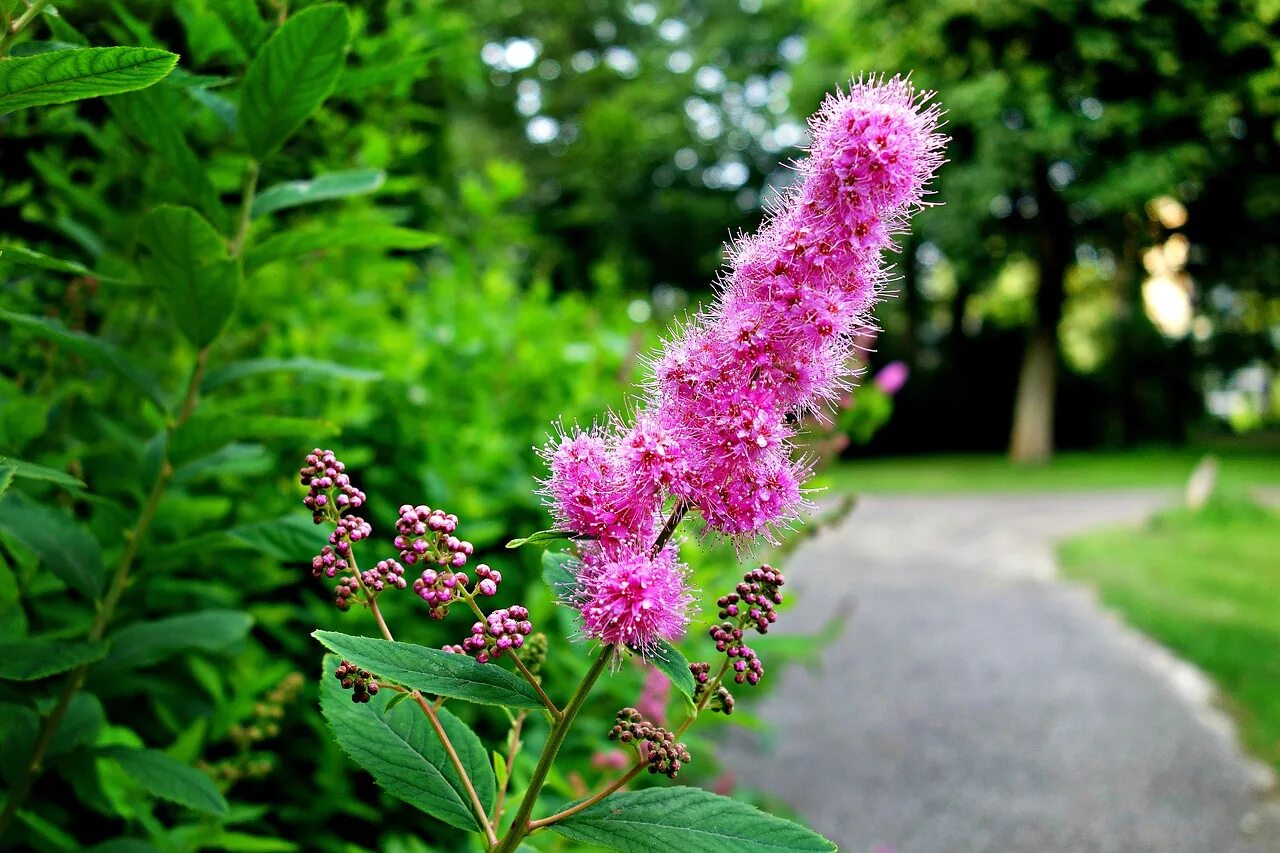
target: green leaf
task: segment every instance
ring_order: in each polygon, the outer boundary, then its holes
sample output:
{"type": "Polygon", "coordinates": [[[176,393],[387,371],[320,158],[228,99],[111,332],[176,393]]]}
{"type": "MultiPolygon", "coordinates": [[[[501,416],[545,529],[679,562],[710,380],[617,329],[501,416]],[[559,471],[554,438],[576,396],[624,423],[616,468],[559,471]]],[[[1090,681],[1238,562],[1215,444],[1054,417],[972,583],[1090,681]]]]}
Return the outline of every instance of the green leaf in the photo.
{"type": "Polygon", "coordinates": [[[14,479],[24,479],[47,482],[69,489],[86,489],[86,484],[80,480],[66,473],[56,469],[8,457],[0,457],[0,465],[12,467],[14,479]]]}
{"type": "Polygon", "coordinates": [[[377,192],[386,181],[385,171],[373,169],[356,169],[322,174],[308,180],[293,181],[277,184],[268,188],[255,197],[250,214],[256,218],[278,210],[340,198],[377,192]]]}
{"type": "Polygon", "coordinates": [[[271,237],[249,251],[245,257],[245,274],[249,275],[267,264],[317,252],[325,252],[348,247],[355,247],[367,250],[381,249],[414,250],[426,248],[439,244],[442,238],[438,235],[427,232],[387,225],[371,226],[354,224],[346,227],[333,227],[304,231],[291,230],[271,237]]]}
{"type": "Polygon", "coordinates": [[[219,850],[228,853],[288,853],[298,849],[298,845],[286,839],[259,836],[241,832],[222,830],[202,837],[201,848],[219,850]]]}
{"type": "Polygon", "coordinates": [[[249,443],[231,443],[209,455],[186,464],[176,469],[172,480],[173,484],[189,483],[216,476],[231,476],[248,477],[266,474],[277,466],[275,456],[267,451],[262,445],[249,443]]]}
{"type": "Polygon", "coordinates": [[[227,813],[228,805],[206,773],[182,763],[162,752],[155,750],[112,747],[102,751],[102,755],[115,761],[123,772],[152,795],[204,813],[222,815],[227,813]]]}
{"type": "Polygon", "coordinates": [[[263,441],[284,439],[309,443],[334,434],[337,430],[333,424],[307,417],[300,417],[243,413],[239,411],[211,411],[202,408],[174,434],[169,450],[171,461],[176,465],[182,465],[207,456],[231,443],[247,439],[263,441]]]}
{"type": "Polygon", "coordinates": [[[268,373],[289,373],[323,380],[340,379],[356,381],[375,381],[382,377],[382,372],[351,367],[340,363],[302,357],[290,359],[264,358],[234,362],[209,373],[202,384],[202,389],[206,391],[221,387],[235,381],[268,373]]]}
{"type": "Polygon", "coordinates": [[[562,540],[574,538],[574,533],[553,529],[546,529],[535,532],[526,537],[513,539],[507,542],[506,548],[514,549],[528,545],[543,546],[562,540]]]}
{"type": "Polygon", "coordinates": [[[315,525],[309,516],[295,515],[235,527],[225,532],[232,540],[283,562],[309,562],[313,556],[317,555],[326,543],[328,534],[325,528],[315,525]]]}
{"type": "Polygon", "coordinates": [[[16,467],[7,461],[0,461],[0,499],[7,493],[9,487],[12,483],[16,471],[16,467]]]}
{"type": "Polygon", "coordinates": [[[211,5],[247,56],[253,56],[259,48],[266,34],[266,25],[260,14],[255,0],[212,0],[211,5]]]}
{"type": "Polygon", "coordinates": [[[58,727],[48,747],[48,756],[59,755],[95,742],[99,732],[106,722],[105,712],[101,703],[96,696],[82,691],[74,695],[68,704],[66,713],[58,727]]]}
{"type": "Polygon", "coordinates": [[[343,68],[349,31],[348,15],[344,7],[337,4],[323,4],[308,8],[290,17],[271,37],[251,62],[246,73],[241,96],[240,129],[254,158],[262,162],[275,153],[323,102],[332,90],[343,68]]]}
{"type": "Polygon", "coordinates": [[[416,80],[427,75],[434,52],[427,52],[399,58],[388,63],[377,65],[365,65],[354,68],[345,68],[337,82],[333,93],[334,97],[354,98],[371,89],[379,89],[393,84],[416,80]]]}
{"type": "Polygon", "coordinates": [[[576,584],[576,578],[571,568],[576,561],[572,555],[564,552],[554,552],[549,550],[543,552],[542,563],[542,575],[544,582],[558,594],[569,592],[576,584]]]}
{"type": "Polygon", "coordinates": [[[125,354],[112,344],[87,334],[69,330],[55,319],[15,313],[0,309],[0,318],[61,346],[84,357],[92,363],[104,366],[134,385],[162,410],[167,410],[167,402],[159,385],[154,378],[132,363],[125,354]]]}
{"type": "Polygon", "coordinates": [[[69,586],[92,600],[100,595],[104,569],[98,543],[90,533],[65,513],[23,500],[16,494],[0,499],[0,530],[36,555],[47,569],[69,586]]]}
{"type": "MultiPolygon", "coordinates": [[[[475,832],[479,829],[468,795],[425,714],[415,702],[402,702],[392,707],[381,692],[366,705],[354,703],[333,675],[339,658],[326,655],[321,683],[321,708],[343,750],[391,794],[456,828],[475,832]]],[[[443,707],[436,712],[486,812],[494,805],[496,783],[485,749],[475,733],[443,707]]]]}
{"type": "Polygon", "coordinates": [[[682,786],[673,788],[654,788],[610,795],[600,802],[551,826],[553,831],[572,840],[628,853],[664,853],[673,849],[688,853],[797,853],[837,850],[836,845],[805,827],[768,814],[752,806],[695,787],[682,786]]]}
{"type": "Polygon", "coordinates": [[[227,227],[226,210],[217,191],[209,178],[209,170],[192,149],[180,124],[172,118],[183,113],[185,94],[174,86],[159,86],[150,89],[109,98],[106,103],[126,131],[156,154],[169,168],[178,185],[184,192],[182,199],[197,204],[210,221],[223,228],[227,227]]]}
{"type": "Polygon", "coordinates": [[[193,345],[202,349],[218,337],[233,312],[240,287],[240,266],[229,254],[226,243],[216,231],[201,215],[191,208],[163,205],[146,214],[140,226],[139,239],[148,252],[140,261],[146,278],[158,287],[178,328],[193,345]]]}
{"type": "Polygon", "coordinates": [[[110,652],[101,666],[104,675],[109,670],[147,666],[192,651],[221,651],[244,639],[253,624],[252,615],[242,611],[219,609],[212,609],[130,624],[110,635],[110,652]]]}
{"type": "Polygon", "coordinates": [[[178,55],[157,49],[129,47],[102,47],[52,51],[28,57],[11,58],[0,64],[0,114],[27,107],[62,103],[145,88],[164,78],[177,63],[178,55]]]}
{"type": "Polygon", "coordinates": [[[649,657],[650,662],[668,677],[672,684],[692,706],[696,683],[689,666],[689,662],[678,648],[661,639],[649,657]]]}
{"type": "Polygon", "coordinates": [[[9,245],[0,247],[0,261],[41,268],[73,275],[95,278],[105,282],[129,284],[130,282],[121,279],[103,275],[94,271],[78,261],[60,259],[23,247],[9,245]]]}
{"type": "Polygon", "coordinates": [[[543,707],[537,693],[529,683],[495,664],[480,664],[470,657],[423,646],[316,630],[312,635],[330,650],[384,679],[422,692],[480,703],[516,708],[538,709],[543,707]]]}
{"type": "Polygon", "coordinates": [[[106,654],[106,644],[98,643],[29,639],[6,642],[4,652],[0,657],[0,678],[21,681],[33,681],[70,670],[82,665],[101,659],[106,654]]]}
{"type": "Polygon", "coordinates": [[[56,40],[30,40],[14,46],[10,52],[11,57],[24,57],[33,56],[54,51],[74,49],[85,45],[56,40]]]}
{"type": "Polygon", "coordinates": [[[86,853],[159,853],[158,849],[141,839],[127,838],[120,838],[107,841],[86,849],[86,853]]]}

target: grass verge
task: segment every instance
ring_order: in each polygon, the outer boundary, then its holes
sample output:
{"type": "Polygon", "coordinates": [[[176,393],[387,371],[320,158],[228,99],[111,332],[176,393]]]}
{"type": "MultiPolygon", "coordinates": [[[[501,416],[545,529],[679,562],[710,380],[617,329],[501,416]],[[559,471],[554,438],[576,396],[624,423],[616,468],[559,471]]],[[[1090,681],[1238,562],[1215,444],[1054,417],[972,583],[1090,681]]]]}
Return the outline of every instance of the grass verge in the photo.
{"type": "MultiPolygon", "coordinates": [[[[840,490],[874,493],[895,493],[1052,490],[1153,487],[1182,488],[1196,465],[1206,454],[1205,450],[1179,448],[1121,451],[1067,452],[1057,454],[1050,463],[1040,466],[1018,466],[999,455],[946,455],[880,458],[843,462],[822,473],[822,484],[840,490]]],[[[1219,486],[1230,489],[1280,485],[1280,452],[1231,450],[1212,453],[1219,462],[1219,486]]]]}
{"type": "Polygon", "coordinates": [[[1198,513],[1180,508],[1161,512],[1142,529],[1094,532],[1066,541],[1058,549],[1064,574],[1095,586],[1104,605],[1119,612],[1127,621],[1205,672],[1216,682],[1240,724],[1242,739],[1248,749],[1280,771],[1280,514],[1241,498],[1219,498],[1198,513]]]}

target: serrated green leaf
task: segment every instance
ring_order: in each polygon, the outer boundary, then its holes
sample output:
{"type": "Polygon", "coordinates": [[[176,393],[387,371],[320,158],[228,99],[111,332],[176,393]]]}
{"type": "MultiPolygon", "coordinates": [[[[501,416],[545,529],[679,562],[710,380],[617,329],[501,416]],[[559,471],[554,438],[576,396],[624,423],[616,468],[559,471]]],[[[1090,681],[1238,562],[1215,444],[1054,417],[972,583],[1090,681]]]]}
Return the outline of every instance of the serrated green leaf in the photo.
{"type": "Polygon", "coordinates": [[[129,624],[109,635],[110,651],[101,667],[103,677],[113,677],[117,670],[147,666],[192,651],[221,651],[244,639],[253,624],[253,617],[246,612],[222,609],[211,609],[129,624]]]}
{"type": "Polygon", "coordinates": [[[236,542],[284,562],[308,562],[319,553],[327,541],[328,532],[322,527],[315,525],[309,516],[295,515],[235,527],[225,532],[228,537],[236,542]]]}
{"type": "Polygon", "coordinates": [[[323,102],[332,90],[343,67],[349,31],[348,15],[344,7],[337,4],[321,4],[304,10],[292,16],[273,34],[249,65],[242,90],[239,117],[240,130],[254,159],[262,162],[275,153],[323,102]]]}
{"type": "Polygon", "coordinates": [[[542,561],[542,577],[545,583],[549,586],[558,594],[564,594],[573,588],[576,584],[576,578],[571,568],[575,562],[575,558],[569,553],[548,551],[543,552],[542,561]]]}
{"type": "Polygon", "coordinates": [[[115,761],[123,772],[153,796],[208,814],[222,815],[227,813],[228,805],[206,773],[182,763],[157,750],[111,747],[101,751],[102,755],[115,761]]]}
{"type": "Polygon", "coordinates": [[[12,483],[16,471],[16,467],[10,463],[4,461],[0,461],[0,499],[7,493],[9,487],[12,483]]]}
{"type": "Polygon", "coordinates": [[[234,362],[209,373],[201,386],[206,391],[221,387],[235,381],[268,373],[286,373],[326,380],[337,379],[356,381],[375,381],[382,377],[381,372],[352,367],[335,362],[303,358],[288,359],[264,358],[234,362]]]}
{"type": "Polygon", "coordinates": [[[69,489],[86,489],[86,484],[80,480],[60,470],[8,457],[0,457],[0,465],[12,467],[14,478],[48,482],[69,489]]]}
{"type": "Polygon", "coordinates": [[[346,197],[373,193],[382,187],[386,179],[385,171],[373,169],[358,169],[320,174],[309,180],[290,181],[269,187],[255,197],[250,214],[255,218],[283,209],[346,197]]]}
{"type": "Polygon", "coordinates": [[[600,802],[551,826],[553,831],[571,840],[628,853],[666,853],[673,850],[689,853],[824,853],[837,850],[836,845],[805,827],[768,814],[752,806],[695,787],[682,786],[673,788],[654,788],[610,795],[600,802]]]}
{"type": "Polygon", "coordinates": [[[106,644],[55,640],[26,639],[28,640],[6,641],[4,654],[0,655],[0,679],[23,681],[32,681],[71,670],[81,665],[101,659],[106,654],[106,644]]]}
{"type": "Polygon", "coordinates": [[[669,678],[672,684],[692,706],[696,684],[687,660],[681,651],[665,640],[660,640],[649,656],[649,661],[669,678]]]}
{"type": "Polygon", "coordinates": [[[367,250],[416,250],[430,247],[441,243],[441,236],[427,232],[387,225],[369,226],[354,225],[346,227],[339,226],[306,231],[291,230],[272,236],[250,250],[245,257],[245,274],[249,275],[267,264],[308,254],[350,247],[367,250]]]}
{"type": "MultiPolygon", "coordinates": [[[[343,750],[391,794],[458,829],[477,831],[479,826],[462,783],[425,714],[416,703],[404,702],[391,707],[381,691],[367,705],[354,703],[333,675],[339,658],[327,654],[324,664],[321,688],[321,708],[343,750]]],[[[487,753],[475,733],[443,707],[436,713],[475,789],[477,795],[486,811],[492,808],[496,792],[494,776],[488,762],[487,753]]]]}
{"type": "Polygon", "coordinates": [[[82,356],[94,364],[106,367],[139,389],[161,410],[167,410],[168,405],[161,388],[154,378],[134,364],[125,354],[112,344],[90,335],[69,330],[58,321],[50,318],[20,314],[0,309],[0,318],[82,356]]]}
{"type": "Polygon", "coordinates": [[[240,284],[240,265],[229,255],[226,243],[209,222],[191,208],[163,205],[152,210],[143,218],[139,230],[139,239],[148,252],[140,261],[146,279],[157,286],[178,328],[193,345],[202,349],[216,339],[230,318],[237,300],[240,284]]]}
{"type": "Polygon", "coordinates": [[[505,547],[509,549],[515,549],[526,545],[543,546],[559,541],[574,538],[574,533],[555,529],[544,529],[525,537],[513,539],[507,542],[505,547]]]}
{"type": "Polygon", "coordinates": [[[65,103],[82,99],[131,91],[147,87],[164,78],[177,63],[178,55],[157,49],[130,47],[101,47],[51,51],[33,56],[12,58],[0,64],[0,114],[35,106],[65,103]]]}
{"type": "Polygon", "coordinates": [[[536,691],[528,682],[495,664],[480,664],[468,656],[417,645],[315,630],[312,635],[327,648],[384,679],[424,693],[513,708],[539,709],[543,706],[536,691]]]}
{"type": "Polygon", "coordinates": [[[65,513],[23,500],[15,493],[0,499],[0,530],[36,555],[47,569],[69,586],[92,600],[100,595],[104,568],[98,543],[88,531],[65,513]]]}

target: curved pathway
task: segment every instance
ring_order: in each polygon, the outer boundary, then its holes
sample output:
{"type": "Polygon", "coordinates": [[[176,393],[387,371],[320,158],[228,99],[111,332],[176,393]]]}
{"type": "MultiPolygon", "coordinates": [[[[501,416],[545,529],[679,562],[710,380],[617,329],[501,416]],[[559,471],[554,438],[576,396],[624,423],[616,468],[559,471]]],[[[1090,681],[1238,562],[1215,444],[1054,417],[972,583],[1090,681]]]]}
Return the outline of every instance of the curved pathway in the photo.
{"type": "Polygon", "coordinates": [[[1230,722],[1213,708],[1213,691],[1202,676],[1100,609],[1087,591],[1057,579],[1052,547],[1062,537],[1101,526],[1138,522],[1178,497],[1174,493],[1110,492],[1043,495],[963,495],[940,497],[866,497],[843,524],[816,537],[788,559],[789,590],[797,601],[779,622],[779,629],[808,633],[845,607],[854,610],[840,638],[829,642],[813,672],[798,666],[768,674],[781,681],[754,710],[772,725],[764,739],[735,728],[725,746],[725,762],[744,782],[785,800],[846,851],[888,853],[1112,851],[1166,853],[1249,853],[1280,850],[1280,824],[1265,794],[1272,782],[1266,769],[1240,754],[1230,722]]]}

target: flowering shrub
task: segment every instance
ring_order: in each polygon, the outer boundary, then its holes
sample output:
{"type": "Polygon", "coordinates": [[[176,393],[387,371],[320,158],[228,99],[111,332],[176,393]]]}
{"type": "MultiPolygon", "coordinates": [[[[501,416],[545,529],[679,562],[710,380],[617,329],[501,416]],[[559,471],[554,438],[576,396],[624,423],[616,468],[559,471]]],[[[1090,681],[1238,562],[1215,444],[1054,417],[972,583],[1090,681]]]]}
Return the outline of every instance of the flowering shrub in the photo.
{"type": "Polygon", "coordinates": [[[374,531],[361,515],[366,498],[331,451],[315,449],[299,472],[314,522],[332,527],[329,542],[313,562],[314,575],[338,579],[334,600],[342,611],[359,602],[373,615],[382,639],[318,631],[314,635],[328,650],[321,704],[342,748],[390,792],[456,828],[482,834],[486,849],[515,852],[529,835],[549,830],[575,841],[621,850],[829,850],[830,842],[797,825],[696,787],[622,789],[643,771],[674,779],[694,757],[680,739],[703,712],[733,713],[733,685],[758,685],[766,670],[746,635],[767,632],[782,600],[783,575],[768,565],[754,568],[716,602],[720,622],[709,630],[713,660],[689,662],[675,646],[684,636],[696,598],[674,538],[687,512],[701,516],[704,534],[728,537],[743,553],[756,541],[775,543],[806,509],[803,485],[810,465],[793,448],[796,425],[805,415],[818,416],[847,389],[851,349],[887,279],[882,253],[916,206],[941,159],[940,110],[901,78],[856,80],[848,94],[831,95],[811,121],[811,157],[798,165],[799,178],[757,233],[734,244],[717,301],[670,339],[652,363],[652,379],[631,417],[612,416],[604,424],[563,429],[543,451],[549,470],[543,489],[557,527],[511,543],[511,547],[569,539],[571,551],[545,555],[546,577],[575,621],[593,661],[567,701],[557,705],[542,684],[547,645],[521,603],[485,612],[481,602],[498,594],[501,573],[484,564],[468,569],[474,549],[458,516],[425,506],[401,506],[393,543],[400,560],[383,559],[371,572],[358,569],[355,551],[374,531]],[[598,792],[535,818],[553,762],[599,677],[627,656],[637,656],[662,672],[687,701],[687,717],[672,731],[633,707],[621,708],[607,737],[635,751],[631,766],[598,792]],[[438,649],[396,642],[378,602],[408,585],[405,567],[424,567],[412,586],[435,620],[461,606],[475,620],[463,642],[438,649]],[[444,706],[450,700],[505,707],[511,723],[507,756],[491,763],[480,737],[444,706]],[[550,726],[540,755],[516,802],[510,770],[531,713],[550,726]]]}

